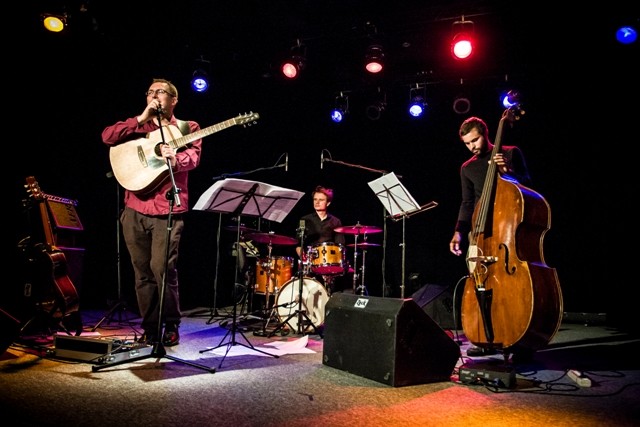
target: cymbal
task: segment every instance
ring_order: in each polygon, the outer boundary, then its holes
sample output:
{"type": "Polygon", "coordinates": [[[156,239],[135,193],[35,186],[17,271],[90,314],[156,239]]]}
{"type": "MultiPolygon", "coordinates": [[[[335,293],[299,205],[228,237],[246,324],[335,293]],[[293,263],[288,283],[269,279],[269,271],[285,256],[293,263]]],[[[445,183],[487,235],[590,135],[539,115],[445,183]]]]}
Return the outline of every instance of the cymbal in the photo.
{"type": "Polygon", "coordinates": [[[373,226],[369,226],[358,224],[351,226],[346,226],[335,228],[334,231],[339,233],[354,234],[379,233],[383,230],[378,227],[373,226]]]}
{"type": "MultiPolygon", "coordinates": [[[[373,243],[366,242],[362,242],[364,243],[359,243],[358,242],[357,247],[378,247],[382,245],[373,243]]],[[[356,247],[356,244],[349,244],[346,246],[351,247],[356,247]]]]}
{"type": "MultiPolygon", "coordinates": [[[[241,233],[255,233],[260,231],[258,230],[247,227],[243,225],[240,225],[239,229],[241,233]]],[[[238,231],[238,226],[234,225],[228,225],[230,226],[225,226],[224,229],[230,231],[238,231]]]]}
{"type": "Polygon", "coordinates": [[[281,235],[277,235],[273,233],[254,233],[247,235],[247,239],[248,238],[258,243],[272,244],[279,245],[293,245],[297,243],[297,239],[286,236],[281,235]]]}

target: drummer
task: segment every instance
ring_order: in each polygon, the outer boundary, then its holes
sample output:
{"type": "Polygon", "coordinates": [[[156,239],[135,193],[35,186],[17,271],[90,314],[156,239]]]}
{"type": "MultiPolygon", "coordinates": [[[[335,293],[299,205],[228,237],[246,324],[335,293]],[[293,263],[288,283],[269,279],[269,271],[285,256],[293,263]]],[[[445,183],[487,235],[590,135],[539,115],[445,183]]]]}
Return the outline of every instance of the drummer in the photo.
{"type": "MultiPolygon", "coordinates": [[[[337,228],[342,226],[341,220],[337,217],[329,212],[328,208],[333,199],[333,190],[322,186],[316,186],[312,193],[313,204],[314,212],[301,217],[301,227],[304,220],[304,229],[303,246],[296,246],[296,254],[302,259],[304,265],[311,261],[307,259],[307,251],[315,245],[328,242],[344,247],[345,243],[345,235],[333,231],[337,228]]],[[[332,289],[327,289],[331,292],[342,290],[342,286],[339,285],[340,280],[328,280],[333,283],[332,289]]],[[[322,277],[323,281],[328,286],[327,280],[332,278],[322,277]]]]}

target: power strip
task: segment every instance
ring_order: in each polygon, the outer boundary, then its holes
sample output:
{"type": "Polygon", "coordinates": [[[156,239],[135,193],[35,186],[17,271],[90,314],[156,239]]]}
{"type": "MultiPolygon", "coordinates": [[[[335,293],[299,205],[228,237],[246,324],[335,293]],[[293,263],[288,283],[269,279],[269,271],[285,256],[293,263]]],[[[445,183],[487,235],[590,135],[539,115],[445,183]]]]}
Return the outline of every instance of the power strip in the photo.
{"type": "Polygon", "coordinates": [[[571,379],[577,384],[581,387],[591,387],[592,383],[591,379],[585,375],[585,374],[580,371],[571,369],[567,372],[567,376],[571,379]]]}

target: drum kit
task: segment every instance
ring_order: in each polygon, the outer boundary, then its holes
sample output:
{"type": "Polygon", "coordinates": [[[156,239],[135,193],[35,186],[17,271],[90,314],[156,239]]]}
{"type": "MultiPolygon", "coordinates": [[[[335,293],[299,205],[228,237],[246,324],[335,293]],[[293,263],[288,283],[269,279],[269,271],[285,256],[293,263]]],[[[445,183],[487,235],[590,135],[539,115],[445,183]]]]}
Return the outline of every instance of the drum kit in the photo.
{"type": "MultiPolygon", "coordinates": [[[[266,233],[246,227],[240,229],[246,243],[263,244],[267,246],[267,256],[263,258],[257,257],[256,266],[254,293],[264,295],[265,301],[264,311],[272,313],[266,318],[263,334],[274,315],[282,323],[284,319],[295,330],[307,333],[324,323],[325,306],[329,299],[331,286],[337,277],[353,272],[353,293],[368,294],[364,285],[365,263],[365,255],[368,248],[381,246],[366,241],[367,235],[382,232],[381,228],[356,224],[357,225],[338,227],[333,231],[354,236],[354,243],[345,246],[354,248],[353,267],[349,266],[346,255],[346,249],[343,245],[330,242],[323,242],[307,247],[298,265],[302,272],[302,278],[294,273],[294,259],[290,257],[272,255],[273,246],[291,246],[299,243],[298,239],[270,232],[266,233]],[[314,325],[306,325],[302,328],[298,328],[298,317],[291,314],[298,310],[300,294],[302,294],[302,307],[308,319],[314,325]],[[357,259],[359,250],[362,252],[361,282],[357,287],[357,259]],[[312,277],[313,275],[322,276],[324,283],[312,277]],[[302,285],[302,292],[297,284],[298,280],[302,285]],[[364,241],[358,242],[359,237],[364,241]]],[[[282,330],[283,335],[289,332],[282,330]]],[[[238,230],[234,225],[233,230],[238,230]]]]}

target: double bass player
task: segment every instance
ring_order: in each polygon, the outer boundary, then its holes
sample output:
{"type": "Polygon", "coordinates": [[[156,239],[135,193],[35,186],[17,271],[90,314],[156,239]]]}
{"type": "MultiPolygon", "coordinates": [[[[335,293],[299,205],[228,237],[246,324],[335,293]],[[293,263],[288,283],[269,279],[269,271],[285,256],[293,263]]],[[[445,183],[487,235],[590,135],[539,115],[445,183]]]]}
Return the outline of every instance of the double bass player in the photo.
{"type": "MultiPolygon", "coordinates": [[[[529,186],[531,180],[523,153],[517,146],[502,146],[501,151],[491,158],[494,146],[490,139],[487,124],[481,119],[477,117],[470,117],[464,120],[459,129],[459,137],[473,155],[460,166],[461,201],[453,235],[449,244],[449,249],[454,255],[459,256],[463,253],[462,248],[469,244],[467,236],[472,226],[472,218],[476,205],[481,198],[490,161],[494,161],[499,174],[516,179],[520,184],[529,186]]],[[[496,350],[492,348],[472,347],[467,350],[467,356],[479,356],[496,354],[496,350]]]]}

